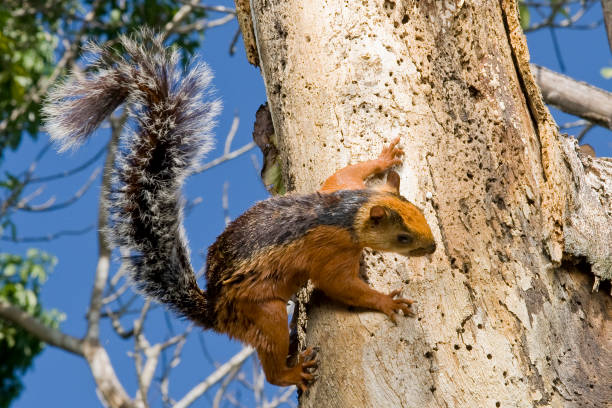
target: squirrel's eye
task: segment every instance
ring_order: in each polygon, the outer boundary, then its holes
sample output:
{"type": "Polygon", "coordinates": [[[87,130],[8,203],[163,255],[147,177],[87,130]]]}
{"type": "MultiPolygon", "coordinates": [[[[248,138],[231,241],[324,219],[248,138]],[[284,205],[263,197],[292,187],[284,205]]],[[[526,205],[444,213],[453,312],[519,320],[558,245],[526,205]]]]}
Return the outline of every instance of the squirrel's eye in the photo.
{"type": "Polygon", "coordinates": [[[397,240],[399,243],[406,244],[410,244],[413,240],[413,238],[408,234],[400,234],[397,236],[397,240]]]}

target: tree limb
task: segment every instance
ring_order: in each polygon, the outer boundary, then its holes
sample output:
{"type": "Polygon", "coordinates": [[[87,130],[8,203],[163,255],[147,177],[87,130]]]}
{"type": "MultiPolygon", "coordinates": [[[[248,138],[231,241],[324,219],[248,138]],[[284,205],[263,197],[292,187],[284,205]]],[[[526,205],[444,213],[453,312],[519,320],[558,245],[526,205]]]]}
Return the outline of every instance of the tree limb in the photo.
{"type": "Polygon", "coordinates": [[[612,93],[606,91],[581,81],[576,80],[564,75],[535,64],[531,64],[531,69],[537,83],[541,89],[543,98],[546,103],[552,105],[565,112],[585,119],[591,122],[612,130],[612,93]]]}
{"type": "Polygon", "coordinates": [[[116,119],[111,119],[112,133],[112,137],[108,147],[108,152],[105,163],[100,195],[100,203],[98,211],[98,259],[90,303],[87,315],[88,324],[86,338],[91,339],[99,339],[99,323],[101,310],[103,302],[103,293],[107,280],[109,272],[111,250],[104,232],[108,222],[108,211],[106,207],[103,203],[110,190],[111,183],[112,169],[115,159],[119,138],[123,124],[125,120],[125,114],[123,117],[116,119]]]}
{"type": "Polygon", "coordinates": [[[45,325],[28,313],[4,300],[0,299],[0,317],[5,319],[22,328],[45,343],[49,344],[80,356],[84,356],[84,351],[82,341],[75,337],[65,334],[58,330],[45,325]]]}
{"type": "Polygon", "coordinates": [[[89,365],[102,401],[106,405],[113,408],[121,408],[140,407],[132,401],[118,379],[105,349],[96,341],[83,341],[84,354],[89,365]]]}

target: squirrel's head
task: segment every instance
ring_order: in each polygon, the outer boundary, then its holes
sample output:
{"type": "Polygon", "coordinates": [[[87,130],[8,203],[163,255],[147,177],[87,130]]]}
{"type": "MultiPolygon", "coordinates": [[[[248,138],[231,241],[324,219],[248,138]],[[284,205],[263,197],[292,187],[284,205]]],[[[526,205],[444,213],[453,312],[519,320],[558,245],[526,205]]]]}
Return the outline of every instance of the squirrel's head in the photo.
{"type": "Polygon", "coordinates": [[[386,184],[376,189],[379,193],[373,194],[370,199],[360,210],[355,221],[355,229],[362,245],[378,250],[395,252],[405,256],[421,256],[434,253],[436,246],[432,232],[421,210],[399,194],[399,175],[394,172],[389,172],[386,184]]]}

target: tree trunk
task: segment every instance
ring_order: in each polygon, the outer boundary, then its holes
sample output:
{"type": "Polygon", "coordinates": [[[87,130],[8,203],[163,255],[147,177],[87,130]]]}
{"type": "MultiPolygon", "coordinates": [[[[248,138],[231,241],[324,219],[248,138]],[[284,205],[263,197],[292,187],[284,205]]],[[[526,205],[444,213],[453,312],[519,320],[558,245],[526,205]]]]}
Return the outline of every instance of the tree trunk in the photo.
{"type": "Polygon", "coordinates": [[[612,275],[612,161],[578,156],[574,142],[560,136],[529,70],[529,57],[514,1],[266,0],[251,0],[252,21],[280,153],[284,179],[289,190],[308,192],[316,190],[324,179],[345,164],[375,157],[385,143],[400,134],[406,155],[401,170],[403,195],[422,208],[438,242],[438,251],[430,257],[408,259],[394,254],[369,253],[364,259],[370,283],[382,292],[403,287],[403,295],[416,299],[416,318],[403,318],[396,327],[383,314],[352,310],[317,296],[309,305],[305,344],[320,347],[318,379],[300,401],[304,407],[447,407],[605,406],[612,403],[612,346],[609,283],[602,283],[600,292],[591,293],[594,277],[597,285],[612,275]]]}

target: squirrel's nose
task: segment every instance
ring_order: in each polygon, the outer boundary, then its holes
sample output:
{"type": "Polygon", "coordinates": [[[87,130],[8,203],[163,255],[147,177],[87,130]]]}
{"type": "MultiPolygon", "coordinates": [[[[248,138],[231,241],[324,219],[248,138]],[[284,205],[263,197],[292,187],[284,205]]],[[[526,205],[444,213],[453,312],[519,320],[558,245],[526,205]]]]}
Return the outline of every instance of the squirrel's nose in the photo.
{"type": "Polygon", "coordinates": [[[434,253],[436,249],[436,244],[434,241],[432,244],[425,248],[426,252],[429,254],[434,253]]]}

